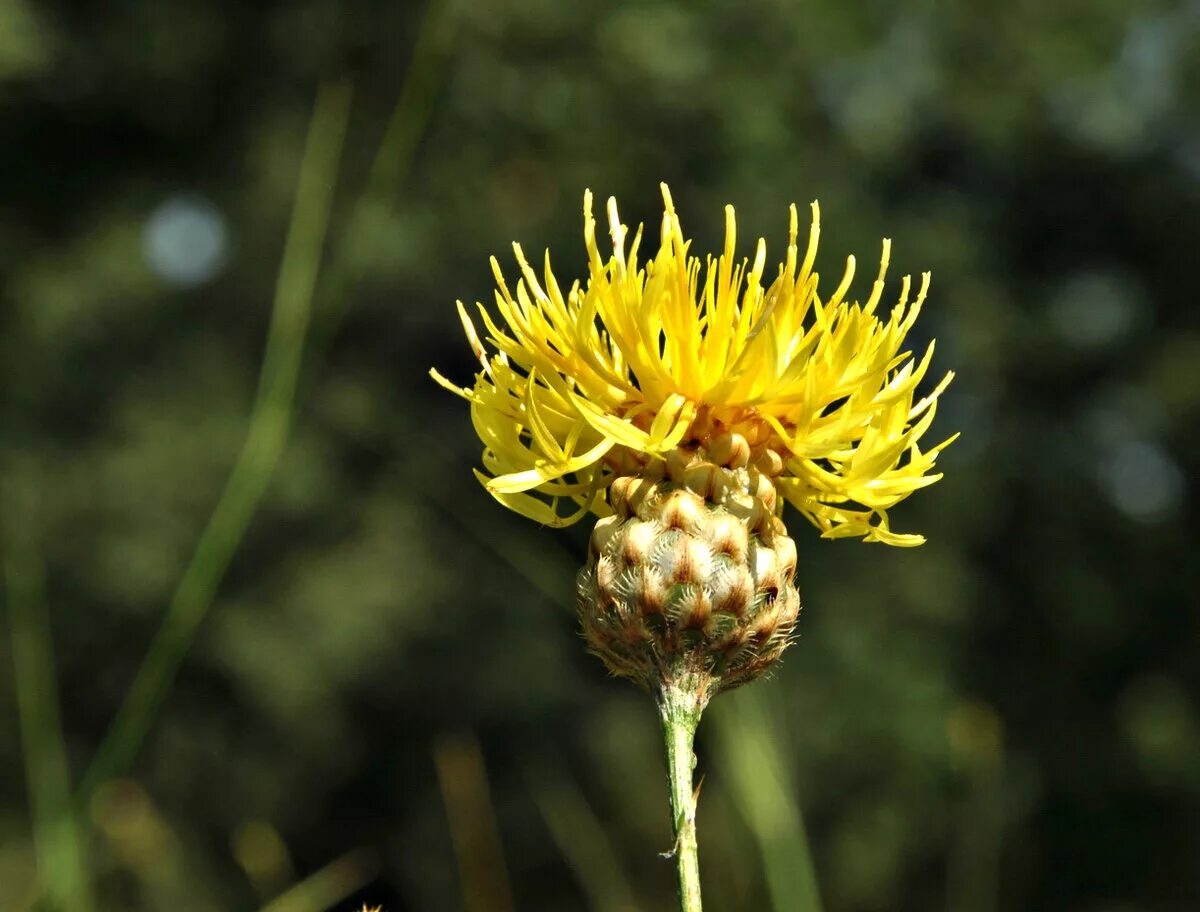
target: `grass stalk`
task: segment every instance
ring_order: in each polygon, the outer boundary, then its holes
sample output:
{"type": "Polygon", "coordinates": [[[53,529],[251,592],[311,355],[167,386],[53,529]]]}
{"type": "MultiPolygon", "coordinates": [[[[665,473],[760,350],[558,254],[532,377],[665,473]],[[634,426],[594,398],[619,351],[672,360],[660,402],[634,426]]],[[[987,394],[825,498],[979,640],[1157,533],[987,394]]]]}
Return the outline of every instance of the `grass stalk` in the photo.
{"type": "Polygon", "coordinates": [[[321,912],[334,906],[367,884],[374,875],[378,865],[374,856],[365,850],[356,849],[337,859],[291,887],[262,908],[259,912],[321,912]]]}
{"type": "Polygon", "coordinates": [[[494,809],[490,795],[482,749],[473,734],[444,734],[434,743],[434,759],[462,884],[464,907],[468,912],[514,912],[514,904],[494,809]]]}
{"type": "Polygon", "coordinates": [[[42,563],[33,537],[31,517],[15,502],[19,493],[10,477],[0,517],[3,522],[3,567],[11,637],[16,698],[33,830],[33,839],[41,907],[56,912],[88,912],[94,907],[84,844],[71,799],[70,771],[61,724],[51,633],[45,604],[42,563]]]}
{"type": "Polygon", "coordinates": [[[331,332],[353,277],[350,254],[368,223],[369,207],[395,194],[407,174],[431,112],[456,22],[453,0],[432,0],[424,17],[400,95],[373,160],[366,188],[352,207],[344,238],[322,274],[320,267],[350,104],[350,88],[343,82],[322,87],[311,118],[290,225],[277,281],[271,321],[257,395],[245,443],[166,613],[153,643],[83,779],[78,796],[81,807],[100,783],[127,770],[148,732],[271,479],[286,442],[305,348],[318,294],[327,315],[323,336],[331,332]]]}
{"type": "Polygon", "coordinates": [[[149,730],[272,477],[287,440],[316,283],[352,96],[348,83],[334,83],[320,88],[312,113],[285,247],[279,271],[260,381],[246,439],[229,478],[170,603],[161,626],[81,784],[78,797],[82,807],[99,784],[128,770],[149,730]]]}
{"type": "Polygon", "coordinates": [[[540,759],[528,759],[523,765],[526,782],[553,839],[578,881],[586,897],[589,909],[595,912],[633,912],[639,907],[608,833],[592,808],[578,781],[567,772],[563,763],[552,764],[540,759]]]}
{"type": "Polygon", "coordinates": [[[458,0],[429,0],[413,46],[412,56],[396,101],[372,160],[365,185],[352,205],[338,243],[321,277],[315,304],[314,347],[321,351],[335,330],[352,296],[352,287],[361,276],[362,262],[356,251],[371,244],[370,232],[377,228],[372,214],[392,205],[410,171],[433,109],[437,91],[442,83],[459,20],[458,0]]]}
{"type": "Polygon", "coordinates": [[[772,720],[763,688],[743,688],[723,698],[721,707],[713,719],[725,780],[737,806],[759,846],[772,908],[780,912],[823,912],[809,844],[794,780],[794,773],[786,759],[790,755],[778,739],[783,726],[772,720]]]}

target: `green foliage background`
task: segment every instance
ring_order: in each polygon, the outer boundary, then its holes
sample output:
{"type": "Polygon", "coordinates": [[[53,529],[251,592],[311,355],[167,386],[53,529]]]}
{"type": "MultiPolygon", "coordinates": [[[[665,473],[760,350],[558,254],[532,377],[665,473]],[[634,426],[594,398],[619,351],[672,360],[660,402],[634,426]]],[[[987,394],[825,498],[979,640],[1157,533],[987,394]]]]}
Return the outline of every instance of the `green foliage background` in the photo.
{"type": "Polygon", "coordinates": [[[895,512],[895,527],[929,536],[915,552],[823,541],[799,525],[802,634],[774,679],[716,701],[700,733],[702,866],[711,909],[817,909],[839,910],[1171,912],[1200,908],[1200,648],[1194,527],[1200,399],[1200,340],[1195,275],[1200,239],[1200,5],[1193,1],[845,4],[780,0],[584,3],[526,0],[441,3],[7,0],[0,8],[0,440],[7,596],[0,641],[0,910],[28,906],[40,863],[54,904],[132,910],[316,909],[371,900],[392,909],[661,909],[670,906],[669,826],[653,710],[644,696],[606,677],[575,636],[571,597],[588,530],[546,531],[498,508],[469,475],[479,451],[464,409],[425,378],[431,364],[463,383],[475,372],[452,302],[491,299],[490,253],[508,267],[507,242],[553,251],[560,278],[582,270],[581,190],[619,197],[627,221],[657,221],[657,181],[666,180],[701,251],[719,239],[722,203],[736,203],[742,235],[782,249],[789,201],[822,200],[822,272],[853,251],[869,275],[881,235],[894,238],[893,277],[930,268],[935,279],[920,331],[939,340],[935,366],[958,372],[936,427],[964,435],[940,460],[947,477],[895,512]],[[354,90],[323,259],[293,266],[320,267],[287,445],[216,595],[132,765],[71,813],[69,804],[159,626],[246,437],[313,101],[322,83],[354,90]],[[199,268],[206,229],[225,233],[202,275],[172,276],[168,262],[199,268]],[[198,234],[166,230],[182,210],[198,234]]]}

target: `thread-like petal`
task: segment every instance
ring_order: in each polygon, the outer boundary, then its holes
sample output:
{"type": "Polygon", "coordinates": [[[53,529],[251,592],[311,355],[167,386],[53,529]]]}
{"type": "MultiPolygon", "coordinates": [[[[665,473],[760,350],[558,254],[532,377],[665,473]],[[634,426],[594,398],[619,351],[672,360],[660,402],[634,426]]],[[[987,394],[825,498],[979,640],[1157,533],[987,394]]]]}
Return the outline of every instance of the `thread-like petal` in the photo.
{"type": "Polygon", "coordinates": [[[591,191],[583,196],[587,276],[562,289],[546,253],[539,273],[516,244],[517,282],[510,287],[494,257],[496,317],[478,304],[483,337],[460,303],[459,311],[468,343],[481,364],[472,387],[458,387],[434,370],[433,380],[471,403],[472,420],[484,446],[485,486],[506,507],[547,525],[566,525],[589,513],[611,513],[607,489],[614,479],[681,452],[691,452],[734,435],[750,448],[750,464],[773,466],[768,486],[798,510],[828,538],[857,537],[901,547],[921,544],[922,537],[891,532],[888,511],[911,493],[937,481],[935,458],[954,438],[922,451],[919,442],[933,421],[937,401],[954,375],[948,373],[922,398],[917,393],[933,363],[933,343],[916,358],[902,346],[925,301],[930,275],[925,272],[911,302],[912,282],[904,276],[896,303],[880,317],[892,241],[885,240],[869,296],[861,306],[850,298],[857,262],[849,256],[832,294],[822,298],[814,266],[820,233],[819,208],[814,201],[807,246],[801,257],[797,209],[790,206],[786,255],[770,278],[765,241],[757,241],[752,260],[736,259],[737,227],[733,207],[726,207],[724,249],[702,260],[692,255],[668,188],[662,185],[664,207],[658,249],[639,266],[640,226],[631,237],[611,198],[604,207],[612,254],[600,254],[591,191]],[[563,515],[557,505],[564,498],[576,508],[563,515]]]}

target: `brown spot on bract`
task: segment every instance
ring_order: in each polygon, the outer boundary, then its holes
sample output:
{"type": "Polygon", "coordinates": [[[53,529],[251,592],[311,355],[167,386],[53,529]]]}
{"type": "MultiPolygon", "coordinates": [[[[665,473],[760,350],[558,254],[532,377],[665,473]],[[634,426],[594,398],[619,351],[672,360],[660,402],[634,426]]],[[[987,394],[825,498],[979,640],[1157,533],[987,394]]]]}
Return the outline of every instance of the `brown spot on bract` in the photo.
{"type": "Polygon", "coordinates": [[[765,609],[755,621],[752,635],[759,644],[764,643],[770,639],[778,626],[778,614],[773,610],[765,609]]]}
{"type": "Polygon", "coordinates": [[[658,575],[649,564],[644,564],[641,570],[641,597],[638,601],[638,607],[642,614],[662,614],[667,594],[667,590],[658,575]]]}
{"type": "Polygon", "coordinates": [[[596,568],[596,578],[597,588],[602,591],[610,591],[615,581],[617,573],[616,567],[612,559],[604,555],[598,560],[596,568]]]}
{"type": "Polygon", "coordinates": [[[688,598],[687,613],[684,622],[685,627],[698,630],[703,629],[707,622],[711,612],[711,606],[703,587],[696,587],[695,592],[688,598]]]}
{"type": "Polygon", "coordinates": [[[654,539],[657,533],[657,526],[652,522],[637,520],[631,520],[625,524],[625,536],[622,549],[622,558],[627,566],[637,565],[647,560],[653,545],[654,539]]]}
{"type": "Polygon", "coordinates": [[[797,561],[797,551],[794,540],[786,536],[778,536],[774,544],[774,549],[776,553],[776,561],[781,570],[782,576],[789,581],[794,577],[797,561]]]}
{"type": "Polygon", "coordinates": [[[700,512],[703,508],[697,503],[698,498],[690,492],[685,490],[678,490],[669,495],[661,515],[661,521],[666,528],[687,531],[694,530],[700,519],[700,512]]]}
{"type": "Polygon", "coordinates": [[[738,567],[735,578],[729,582],[720,601],[716,606],[717,610],[733,614],[740,618],[744,615],[753,597],[753,585],[748,572],[745,568],[738,567]]]}
{"type": "Polygon", "coordinates": [[[671,564],[672,578],[675,582],[691,582],[695,576],[695,567],[687,538],[683,536],[676,543],[673,551],[671,564]]]}
{"type": "Polygon", "coordinates": [[[746,529],[738,520],[731,516],[725,515],[710,523],[711,545],[715,552],[725,554],[738,564],[745,562],[748,543],[748,534],[746,529]]]}
{"type": "Polygon", "coordinates": [[[638,646],[650,640],[651,634],[640,621],[627,624],[623,629],[624,640],[627,645],[632,646],[638,646]]]}

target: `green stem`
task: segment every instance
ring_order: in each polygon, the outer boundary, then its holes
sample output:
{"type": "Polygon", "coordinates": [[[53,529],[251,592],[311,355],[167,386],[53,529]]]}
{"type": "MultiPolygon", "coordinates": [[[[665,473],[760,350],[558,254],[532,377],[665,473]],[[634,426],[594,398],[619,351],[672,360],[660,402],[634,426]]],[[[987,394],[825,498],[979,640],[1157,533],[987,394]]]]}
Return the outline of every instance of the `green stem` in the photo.
{"type": "Polygon", "coordinates": [[[702,912],[696,825],[697,791],[693,789],[693,774],[695,759],[693,748],[695,733],[708,698],[703,687],[688,686],[692,681],[684,681],[665,683],[657,696],[666,749],[672,820],[675,843],[672,852],[677,864],[679,912],[702,912]]]}

